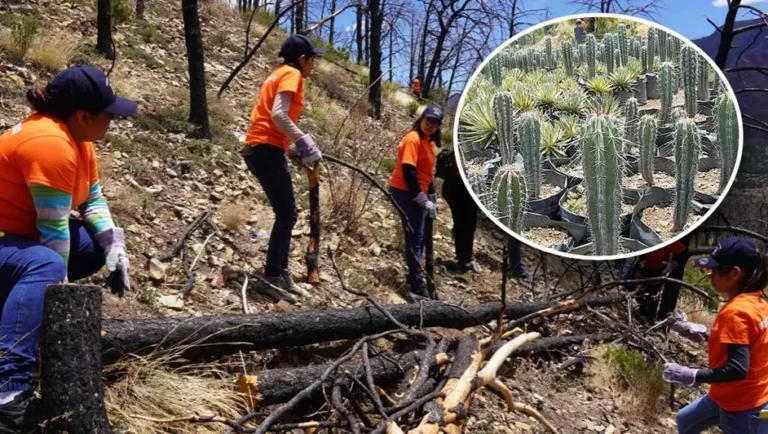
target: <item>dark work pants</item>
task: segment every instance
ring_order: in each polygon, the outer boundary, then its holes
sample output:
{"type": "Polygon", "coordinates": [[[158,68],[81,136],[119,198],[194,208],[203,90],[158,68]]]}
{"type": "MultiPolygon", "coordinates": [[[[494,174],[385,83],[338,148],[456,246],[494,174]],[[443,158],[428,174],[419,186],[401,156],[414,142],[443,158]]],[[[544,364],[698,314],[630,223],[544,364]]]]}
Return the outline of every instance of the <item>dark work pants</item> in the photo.
{"type": "Polygon", "coordinates": [[[453,222],[452,232],[455,246],[455,253],[457,261],[461,263],[467,263],[472,262],[473,256],[473,251],[474,235],[477,225],[477,214],[478,208],[468,191],[462,179],[458,176],[454,176],[444,181],[442,189],[443,197],[448,204],[451,211],[453,222]]]}

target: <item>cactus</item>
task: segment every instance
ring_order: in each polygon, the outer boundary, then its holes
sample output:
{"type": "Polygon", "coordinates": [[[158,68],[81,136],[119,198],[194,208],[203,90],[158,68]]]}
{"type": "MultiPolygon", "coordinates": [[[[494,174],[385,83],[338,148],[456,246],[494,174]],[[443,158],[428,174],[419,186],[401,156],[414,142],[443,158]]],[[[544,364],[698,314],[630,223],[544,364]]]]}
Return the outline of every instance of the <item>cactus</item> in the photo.
{"type": "Polygon", "coordinates": [[[581,43],[578,47],[579,51],[579,64],[586,63],[587,59],[586,49],[586,45],[585,43],[581,43]]]}
{"type": "Polygon", "coordinates": [[[641,57],[641,47],[642,45],[640,41],[636,40],[634,40],[632,44],[632,51],[631,49],[632,54],[636,59],[640,59],[641,57]]]}
{"type": "Polygon", "coordinates": [[[520,151],[523,157],[524,169],[528,191],[528,197],[532,199],[538,199],[540,188],[542,183],[541,142],[541,123],[540,114],[534,111],[530,111],[521,115],[518,127],[518,140],[520,151]]]}
{"type": "Polygon", "coordinates": [[[657,34],[656,29],[652,27],[648,29],[647,50],[647,59],[648,72],[653,70],[654,61],[657,51],[658,42],[656,38],[657,38],[657,34]]]}
{"type": "Polygon", "coordinates": [[[656,35],[658,44],[660,61],[665,62],[669,60],[668,56],[667,33],[661,30],[657,30],[656,35]]]}
{"type": "Polygon", "coordinates": [[[645,115],[640,119],[639,126],[639,166],[640,172],[644,180],[650,185],[654,185],[653,175],[654,171],[654,157],[656,145],[657,128],[656,119],[650,115],[645,115]]]}
{"type": "Polygon", "coordinates": [[[500,221],[511,230],[517,233],[522,232],[524,215],[526,204],[527,191],[525,178],[518,170],[511,166],[507,165],[500,168],[494,177],[491,187],[491,194],[495,204],[496,214],[500,221]]]}
{"type": "Polygon", "coordinates": [[[490,73],[490,77],[493,84],[497,88],[501,86],[502,80],[502,60],[499,55],[495,55],[489,62],[488,66],[490,73]]]}
{"type": "Polygon", "coordinates": [[[733,102],[727,94],[723,94],[718,97],[713,111],[716,123],[717,135],[717,140],[721,162],[721,173],[719,191],[723,191],[732,176],[735,166],[738,153],[738,138],[739,130],[736,111],[733,102]]]}
{"type": "Polygon", "coordinates": [[[621,59],[620,51],[618,48],[614,49],[614,56],[613,56],[615,63],[615,68],[618,69],[618,68],[626,66],[626,65],[621,63],[620,59],[621,59]]]}
{"type": "Polygon", "coordinates": [[[613,72],[616,60],[615,55],[616,48],[614,46],[614,40],[611,34],[606,34],[603,41],[604,47],[603,59],[606,66],[607,71],[609,74],[613,72]]]}
{"type": "Polygon", "coordinates": [[[621,230],[621,224],[623,161],[621,153],[621,140],[615,118],[607,115],[592,115],[586,122],[582,129],[583,142],[582,147],[584,174],[584,181],[586,192],[587,213],[596,255],[613,255],[619,253],[619,237],[621,230]]]}
{"type": "Polygon", "coordinates": [[[638,99],[632,97],[627,100],[624,109],[625,118],[624,131],[624,139],[625,143],[624,148],[624,153],[629,153],[632,146],[638,144],[638,128],[639,116],[638,99]]]}
{"type": "Polygon", "coordinates": [[[541,52],[535,52],[534,57],[534,64],[536,69],[543,69],[544,65],[543,64],[543,57],[541,52]]]}
{"type": "Polygon", "coordinates": [[[645,45],[641,47],[640,51],[640,55],[642,66],[642,68],[643,74],[647,74],[652,67],[649,62],[648,49],[649,48],[645,45]]]}
{"type": "Polygon", "coordinates": [[[586,60],[588,68],[588,78],[591,78],[595,76],[596,66],[596,55],[597,43],[596,39],[594,35],[590,33],[586,37],[585,42],[586,60]]]}
{"type": "Polygon", "coordinates": [[[621,65],[626,66],[629,61],[629,53],[630,47],[629,42],[629,38],[626,24],[622,23],[618,25],[618,48],[620,52],[620,59],[621,65]]]}
{"type": "Polygon", "coordinates": [[[545,39],[545,46],[546,64],[547,68],[553,68],[555,65],[553,54],[552,45],[552,40],[551,36],[547,36],[545,39]]]}
{"type": "Polygon", "coordinates": [[[488,185],[486,179],[486,174],[481,165],[473,162],[466,162],[465,169],[466,176],[472,190],[485,208],[492,212],[496,210],[496,205],[492,199],[493,199],[489,193],[488,185]]]}
{"type": "Polygon", "coordinates": [[[661,102],[660,119],[663,122],[668,122],[670,119],[674,89],[675,73],[673,64],[669,62],[664,62],[660,68],[660,84],[659,82],[661,102]]]}
{"type": "Polygon", "coordinates": [[[683,119],[677,121],[675,125],[675,138],[676,190],[673,217],[673,231],[679,231],[685,228],[691,209],[691,203],[694,198],[695,192],[694,186],[696,174],[698,170],[698,164],[701,147],[701,138],[696,123],[691,119],[683,119]]]}
{"type": "Polygon", "coordinates": [[[697,112],[697,104],[696,85],[697,79],[698,55],[692,47],[687,45],[682,48],[680,59],[680,67],[683,78],[683,84],[685,100],[685,108],[689,117],[694,117],[697,112]]]}
{"type": "Polygon", "coordinates": [[[530,49],[526,50],[527,62],[531,71],[535,70],[534,64],[535,58],[534,51],[530,49]]]}
{"type": "Polygon", "coordinates": [[[502,161],[503,165],[512,164],[514,159],[516,143],[515,136],[515,112],[513,95],[508,92],[500,92],[493,99],[493,113],[495,121],[497,134],[502,161]]]}
{"type": "Polygon", "coordinates": [[[710,98],[709,78],[709,74],[710,66],[706,60],[703,56],[698,56],[698,99],[702,101],[708,101],[710,98]]]}
{"type": "Polygon", "coordinates": [[[573,76],[574,74],[573,46],[570,41],[565,41],[562,46],[562,50],[563,64],[565,69],[568,76],[573,76]]]}

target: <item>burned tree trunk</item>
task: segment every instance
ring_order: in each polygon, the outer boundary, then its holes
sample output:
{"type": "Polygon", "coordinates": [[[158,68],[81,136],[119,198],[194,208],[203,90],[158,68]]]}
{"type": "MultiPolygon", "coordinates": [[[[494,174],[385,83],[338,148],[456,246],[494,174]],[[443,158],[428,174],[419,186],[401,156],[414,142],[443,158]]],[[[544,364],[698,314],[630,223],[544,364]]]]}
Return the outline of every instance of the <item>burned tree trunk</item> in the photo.
{"type": "Polygon", "coordinates": [[[110,0],[98,0],[97,25],[97,39],[96,52],[103,55],[109,59],[114,59],[114,51],[112,46],[111,27],[111,4],[110,0]]]}
{"type": "Polygon", "coordinates": [[[295,26],[296,32],[301,32],[304,28],[304,8],[305,10],[304,0],[297,0],[295,7],[295,26]]]}
{"type": "Polygon", "coordinates": [[[357,63],[362,64],[364,58],[363,47],[363,37],[362,28],[363,24],[362,9],[362,5],[358,5],[356,8],[356,36],[357,58],[357,63]]]}
{"type": "Polygon", "coordinates": [[[314,168],[306,170],[309,182],[310,221],[310,238],[305,257],[305,261],[307,268],[307,282],[311,284],[320,284],[318,256],[319,258],[320,238],[320,231],[321,227],[320,220],[319,187],[319,179],[320,163],[315,163],[314,168]]]}
{"type": "Polygon", "coordinates": [[[144,15],[146,3],[146,0],[137,0],[136,3],[136,19],[138,20],[142,20],[144,19],[144,15]]]}
{"type": "Polygon", "coordinates": [[[335,30],[335,24],[336,2],[338,0],[331,0],[331,17],[329,26],[329,36],[328,41],[330,46],[332,47],[334,46],[335,30]]]}
{"type": "Polygon", "coordinates": [[[369,0],[369,6],[371,27],[370,32],[370,46],[369,81],[371,84],[369,95],[369,102],[371,106],[371,117],[375,120],[381,119],[381,64],[382,62],[381,35],[383,24],[383,9],[384,5],[382,0],[369,0]]]}
{"type": "Polygon", "coordinates": [[[195,126],[194,136],[198,138],[205,138],[209,139],[212,137],[208,117],[204,57],[204,52],[197,0],[182,0],[182,7],[188,64],[190,96],[190,111],[189,122],[195,126]]]}
{"type": "Polygon", "coordinates": [[[49,421],[44,432],[48,434],[69,433],[111,433],[103,398],[101,336],[101,288],[94,286],[68,285],[55,285],[48,288],[45,299],[43,331],[40,348],[41,356],[41,384],[43,419],[49,421]]]}

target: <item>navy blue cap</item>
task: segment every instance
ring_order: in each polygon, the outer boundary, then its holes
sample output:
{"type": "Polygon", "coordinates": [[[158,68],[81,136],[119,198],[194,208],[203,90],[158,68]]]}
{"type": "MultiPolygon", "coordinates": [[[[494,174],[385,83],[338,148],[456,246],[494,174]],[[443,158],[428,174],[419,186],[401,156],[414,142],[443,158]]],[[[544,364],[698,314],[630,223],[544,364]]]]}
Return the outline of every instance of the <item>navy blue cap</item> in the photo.
{"type": "Polygon", "coordinates": [[[117,96],[109,81],[108,77],[99,69],[89,65],[77,64],[57,74],[46,88],[47,95],[59,106],[68,106],[74,110],[87,110],[95,112],[105,111],[119,117],[127,117],[132,116],[137,112],[138,106],[137,102],[117,96]]]}
{"type": "Polygon", "coordinates": [[[759,265],[759,254],[755,244],[752,240],[741,237],[731,237],[721,241],[710,256],[694,260],[695,264],[703,268],[709,268],[730,267],[737,266],[745,270],[753,270],[759,265]]]}
{"type": "Polygon", "coordinates": [[[423,111],[422,116],[438,120],[440,122],[442,122],[443,118],[443,111],[439,107],[433,106],[429,106],[423,111]]]}
{"type": "Polygon", "coordinates": [[[285,40],[280,49],[279,56],[285,58],[296,58],[302,55],[312,54],[313,55],[322,55],[326,53],[326,50],[314,47],[309,39],[305,35],[297,34],[289,37],[285,40]]]}

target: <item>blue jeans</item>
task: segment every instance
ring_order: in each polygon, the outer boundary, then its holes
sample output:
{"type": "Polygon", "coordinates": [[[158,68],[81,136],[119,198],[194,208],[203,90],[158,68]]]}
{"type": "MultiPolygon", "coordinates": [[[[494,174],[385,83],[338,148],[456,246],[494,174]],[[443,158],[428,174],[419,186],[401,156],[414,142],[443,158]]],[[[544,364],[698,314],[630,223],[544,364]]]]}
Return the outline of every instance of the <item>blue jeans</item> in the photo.
{"type": "Polygon", "coordinates": [[[290,250],[291,232],[297,221],[297,211],[294,198],[292,182],[285,153],[282,149],[271,145],[248,146],[243,153],[246,164],[252,174],[256,176],[269,201],[275,215],[275,221],[270,236],[265,269],[265,276],[274,277],[280,276],[283,269],[287,269],[290,250]]]}
{"type": "Polygon", "coordinates": [[[92,238],[82,221],[70,220],[70,234],[71,246],[68,267],[59,254],[48,248],[24,238],[8,235],[0,237],[0,301],[2,308],[0,321],[0,391],[11,391],[24,390],[29,387],[42,332],[44,297],[48,285],[61,283],[66,275],[70,281],[79,280],[93,274],[104,266],[104,251],[92,238]]]}
{"type": "Polygon", "coordinates": [[[724,434],[768,434],[768,420],[759,420],[758,416],[761,410],[768,409],[768,403],[754,409],[737,412],[729,412],[721,409],[709,396],[705,395],[682,409],[677,416],[678,434],[697,434],[708,428],[719,426],[724,434]]]}
{"type": "Polygon", "coordinates": [[[424,244],[424,233],[425,215],[423,209],[414,201],[409,192],[392,187],[388,190],[398,205],[404,212],[407,218],[407,221],[401,217],[401,221],[404,233],[404,255],[408,270],[407,283],[413,288],[423,288],[425,284],[422,274],[420,265],[424,244]],[[406,228],[409,223],[414,232],[411,232],[406,228]]]}

